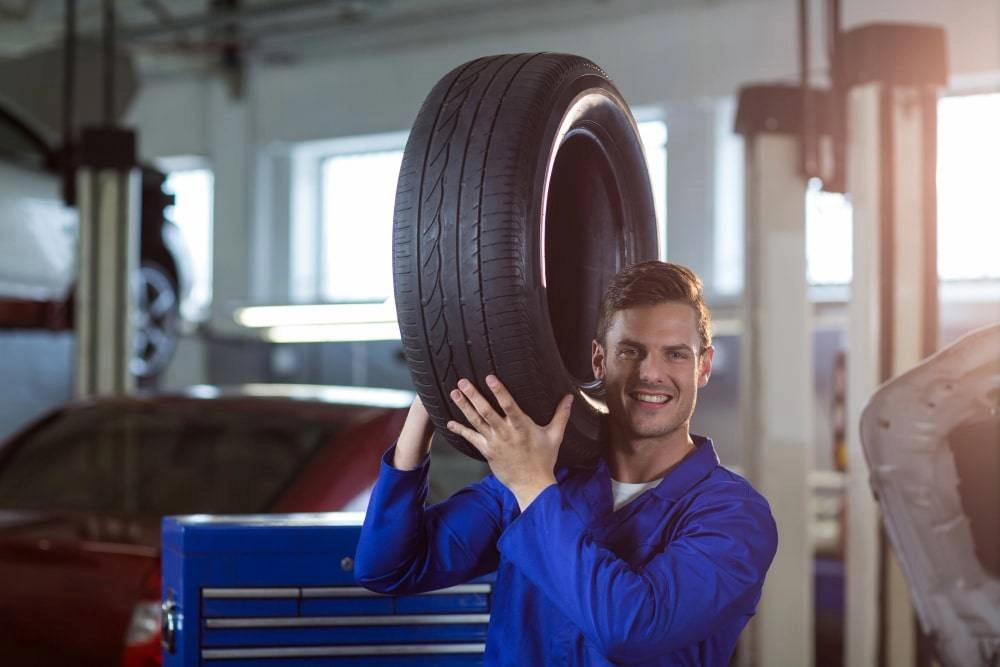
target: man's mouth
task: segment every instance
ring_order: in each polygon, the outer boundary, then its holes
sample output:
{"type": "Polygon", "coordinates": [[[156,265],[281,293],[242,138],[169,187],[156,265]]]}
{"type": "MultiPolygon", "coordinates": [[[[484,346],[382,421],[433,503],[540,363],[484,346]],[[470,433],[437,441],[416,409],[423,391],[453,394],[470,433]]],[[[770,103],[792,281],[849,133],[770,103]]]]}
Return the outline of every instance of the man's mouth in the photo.
{"type": "Polygon", "coordinates": [[[635,392],[630,392],[629,396],[634,400],[645,403],[664,404],[668,402],[672,399],[671,395],[659,393],[635,392]]]}

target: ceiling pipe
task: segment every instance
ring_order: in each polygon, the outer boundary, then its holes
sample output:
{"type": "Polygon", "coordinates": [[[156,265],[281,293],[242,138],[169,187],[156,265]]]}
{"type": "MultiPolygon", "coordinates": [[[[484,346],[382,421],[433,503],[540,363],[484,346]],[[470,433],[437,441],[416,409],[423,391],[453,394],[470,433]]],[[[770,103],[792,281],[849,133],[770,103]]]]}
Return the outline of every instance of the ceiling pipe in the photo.
{"type": "MultiPolygon", "coordinates": [[[[169,23],[157,22],[120,31],[120,40],[127,42],[135,42],[198,28],[209,28],[251,22],[288,14],[323,6],[347,6],[358,4],[358,0],[289,0],[278,5],[257,5],[235,9],[219,9],[188,17],[176,17],[169,23]]],[[[366,4],[383,4],[385,0],[366,0],[366,4]]]]}

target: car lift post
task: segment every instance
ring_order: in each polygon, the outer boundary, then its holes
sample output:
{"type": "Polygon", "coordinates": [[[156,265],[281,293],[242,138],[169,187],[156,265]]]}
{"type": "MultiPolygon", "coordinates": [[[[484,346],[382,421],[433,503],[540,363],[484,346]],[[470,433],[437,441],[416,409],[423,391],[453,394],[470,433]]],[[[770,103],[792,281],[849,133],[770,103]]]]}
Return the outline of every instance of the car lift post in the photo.
{"type": "Polygon", "coordinates": [[[135,155],[135,133],[120,128],[84,128],[82,135],[77,191],[80,216],[80,266],[76,300],[76,394],[80,397],[97,394],[123,394],[135,388],[135,378],[129,366],[132,349],[132,325],[135,297],[134,278],[138,263],[138,238],[139,186],[135,155]]]}
{"type": "MultiPolygon", "coordinates": [[[[136,134],[132,131],[115,126],[114,112],[116,31],[114,0],[102,0],[103,81],[103,126],[84,128],[81,133],[76,189],[78,210],[80,215],[79,268],[76,297],[76,396],[81,397],[98,394],[123,394],[135,389],[135,376],[130,367],[136,286],[133,282],[138,266],[138,231],[140,184],[137,165],[136,134]]],[[[71,0],[67,0],[67,51],[72,47],[76,13],[71,0]]],[[[74,73],[66,70],[67,83],[74,73]]],[[[71,94],[67,92],[67,103],[71,102],[71,94]]]]}
{"type": "Polygon", "coordinates": [[[865,464],[858,426],[864,405],[878,385],[911,368],[936,349],[938,325],[938,287],[936,257],[936,116],[938,89],[946,83],[945,41],[943,29],[933,26],[872,24],[842,33],[837,59],[838,84],[846,93],[847,144],[846,149],[847,187],[853,206],[853,275],[849,305],[847,377],[848,445],[845,647],[845,664],[858,667],[917,664],[915,619],[903,573],[879,526],[878,510],[868,479],[881,473],[865,464]]]}
{"type": "Polygon", "coordinates": [[[799,167],[801,132],[803,125],[803,94],[798,86],[758,85],[741,89],[735,127],[745,140],[746,253],[741,358],[740,412],[744,437],[744,464],[754,485],[769,499],[781,537],[754,623],[739,651],[741,665],[813,665],[813,581],[809,475],[813,458],[812,317],[806,274],[805,203],[807,179],[799,167]]]}

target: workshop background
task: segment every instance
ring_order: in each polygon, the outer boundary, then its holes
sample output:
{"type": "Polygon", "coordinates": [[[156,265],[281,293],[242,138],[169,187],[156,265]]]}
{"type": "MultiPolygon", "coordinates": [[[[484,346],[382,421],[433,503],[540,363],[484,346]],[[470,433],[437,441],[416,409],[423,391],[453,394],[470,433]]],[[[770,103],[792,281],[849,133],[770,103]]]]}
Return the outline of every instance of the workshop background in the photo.
{"type": "MultiPolygon", "coordinates": [[[[740,339],[746,328],[747,281],[760,274],[746,239],[752,189],[745,146],[754,136],[735,132],[740,90],[761,83],[830,87],[831,20],[843,31],[873,23],[921,24],[944,30],[946,81],[926,83],[938,91],[936,154],[936,349],[1000,318],[1000,7],[998,0],[517,0],[501,3],[459,0],[119,0],[113,4],[116,60],[113,112],[108,111],[102,53],[107,3],[76,2],[78,125],[98,124],[103,118],[136,131],[138,158],[166,175],[164,190],[175,197],[166,214],[179,231],[184,277],[163,289],[177,296],[177,319],[166,320],[163,367],[136,379],[133,390],[168,392],[200,385],[299,384],[411,389],[392,307],[391,230],[395,181],[407,132],[426,93],[451,68],[481,55],[549,51],[583,54],[606,70],[632,108],[643,138],[657,210],[661,257],[690,266],[702,277],[714,317],[717,347],[713,376],[700,398],[692,430],[712,437],[724,463],[742,470],[759,485],[767,462],[747,425],[747,369],[780,362],[773,356],[749,361],[740,339]]],[[[848,406],[846,374],[851,362],[851,296],[868,288],[852,278],[852,248],[857,250],[850,193],[824,192],[822,178],[799,175],[804,242],[786,259],[804,267],[805,319],[785,323],[808,331],[809,395],[787,404],[812,435],[797,447],[804,464],[796,472],[808,493],[806,522],[782,530],[783,539],[810,545],[799,558],[810,579],[769,589],[755,623],[755,649],[740,656],[782,656],[793,662],[759,664],[930,665],[918,624],[896,635],[884,606],[901,604],[883,588],[844,595],[851,590],[845,502],[855,473],[865,491],[865,462],[854,444],[858,415],[848,406]]],[[[0,0],[0,103],[53,138],[63,133],[62,71],[67,4],[53,1],[0,0]]],[[[0,437],[7,437],[45,411],[75,396],[76,334],[64,315],[60,325],[45,317],[0,321],[0,437]]],[[[0,301],[45,303],[51,316],[74,285],[77,246],[47,228],[20,242],[51,248],[51,276],[46,262],[22,268],[12,226],[0,218],[0,301]]],[[[0,170],[0,210],[24,188],[0,170]]],[[[53,175],[47,197],[59,198],[59,177],[53,175]]],[[[995,453],[985,464],[1000,478],[1000,464],[995,453]]]]}

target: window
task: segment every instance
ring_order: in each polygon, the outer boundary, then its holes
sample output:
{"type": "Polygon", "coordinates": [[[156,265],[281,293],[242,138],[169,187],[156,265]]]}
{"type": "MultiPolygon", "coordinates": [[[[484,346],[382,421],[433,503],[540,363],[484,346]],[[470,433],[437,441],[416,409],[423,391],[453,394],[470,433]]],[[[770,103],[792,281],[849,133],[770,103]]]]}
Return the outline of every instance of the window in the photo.
{"type": "Polygon", "coordinates": [[[1000,244],[1000,197],[997,193],[996,182],[1000,167],[1000,93],[994,94],[942,98],[939,105],[937,185],[938,189],[938,270],[941,280],[1000,279],[1000,260],[996,257],[1000,244]]]}
{"type": "Polygon", "coordinates": [[[189,260],[190,291],[187,298],[182,301],[181,307],[184,318],[193,321],[201,320],[208,316],[212,298],[213,213],[214,179],[212,171],[202,166],[189,165],[185,168],[169,169],[171,162],[167,161],[167,178],[164,189],[175,196],[174,205],[168,209],[167,216],[180,230],[181,243],[189,260]]]}
{"type": "Polygon", "coordinates": [[[721,296],[736,296],[741,291],[744,280],[744,252],[745,202],[744,149],[742,137],[733,131],[737,106],[734,98],[724,98],[715,102],[714,209],[714,291],[721,296]]]}
{"type": "Polygon", "coordinates": [[[402,157],[402,150],[330,156],[322,162],[322,272],[321,299],[332,302],[383,301],[392,295],[392,225],[396,183],[402,157]]]}
{"type": "Polygon", "coordinates": [[[658,120],[650,120],[638,123],[638,128],[646,159],[652,189],[655,211],[657,219],[657,229],[659,244],[659,259],[666,259],[666,214],[667,172],[667,128],[665,122],[658,120]]]}
{"type": "MultiPolygon", "coordinates": [[[[996,249],[1000,247],[1000,196],[996,195],[995,181],[1000,169],[1000,126],[995,122],[1000,116],[1000,94],[945,97],[939,102],[937,183],[938,215],[938,274],[941,281],[1000,279],[1000,263],[996,258],[996,249]]],[[[810,284],[846,284],[851,280],[852,244],[852,222],[849,204],[842,195],[826,193],[811,188],[807,194],[807,267],[810,284]]]]}
{"type": "MultiPolygon", "coordinates": [[[[402,157],[402,149],[333,153],[321,160],[321,242],[322,246],[319,295],[321,300],[335,303],[382,301],[392,296],[391,235],[396,183],[402,157]]],[[[637,124],[649,168],[657,219],[661,254],[665,254],[666,156],[667,128],[662,121],[653,120],[637,124]]]]}
{"type": "Polygon", "coordinates": [[[807,276],[810,285],[847,285],[852,277],[852,264],[853,222],[851,205],[843,194],[825,192],[820,189],[818,180],[812,179],[805,196],[807,276]]]}
{"type": "Polygon", "coordinates": [[[337,424],[264,411],[254,406],[224,409],[195,402],[162,405],[100,406],[70,411],[16,442],[0,473],[0,507],[33,510],[99,511],[148,516],[199,513],[251,513],[267,511],[311,457],[338,432],[337,424]]]}

